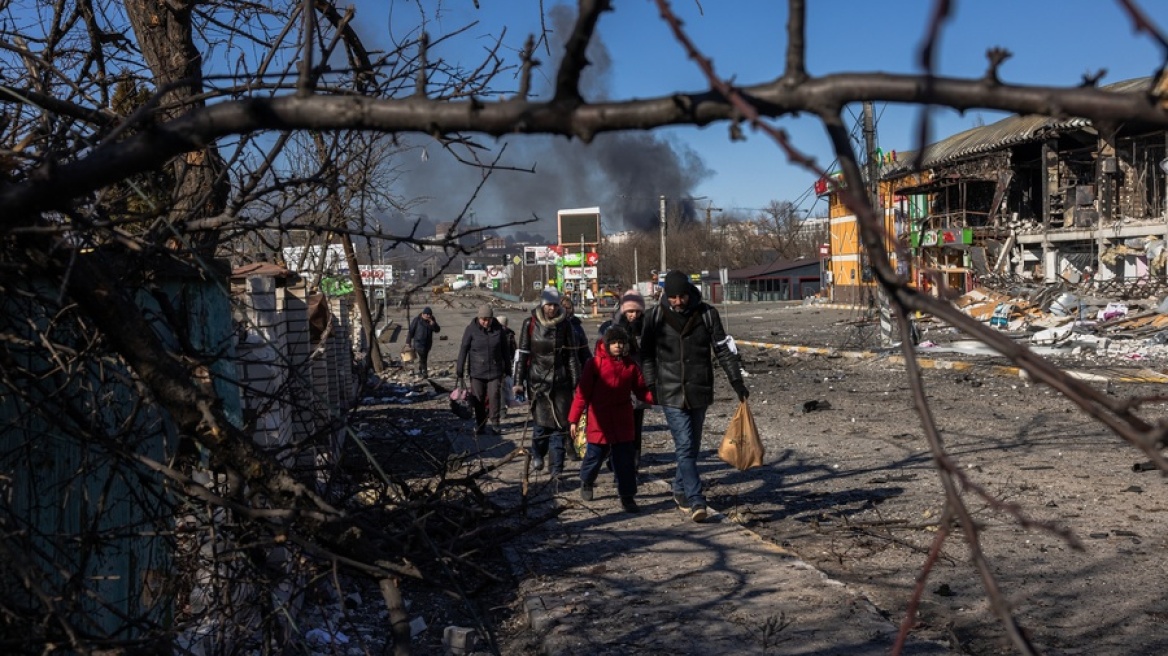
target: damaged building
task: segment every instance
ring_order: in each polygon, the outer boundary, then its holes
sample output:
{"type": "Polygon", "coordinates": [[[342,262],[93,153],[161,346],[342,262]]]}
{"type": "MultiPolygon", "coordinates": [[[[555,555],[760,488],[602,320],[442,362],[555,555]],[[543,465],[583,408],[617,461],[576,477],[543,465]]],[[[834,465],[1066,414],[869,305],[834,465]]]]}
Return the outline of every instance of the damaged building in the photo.
{"type": "MultiPolygon", "coordinates": [[[[939,293],[941,288],[961,294],[980,286],[1003,289],[1022,283],[1052,285],[1119,298],[1164,296],[1168,215],[1165,210],[1168,172],[1168,132],[1131,122],[1104,130],[1085,119],[1012,116],[989,125],[973,128],[927,146],[919,168],[913,153],[881,158],[879,170],[879,203],[886,219],[889,251],[903,254],[896,268],[920,288],[939,293]]],[[[833,296],[836,300],[863,300],[873,285],[865,274],[860,250],[854,216],[824,184],[820,194],[828,196],[831,209],[833,296]]],[[[1145,93],[1151,80],[1142,78],[1104,87],[1116,93],[1145,93]]]]}

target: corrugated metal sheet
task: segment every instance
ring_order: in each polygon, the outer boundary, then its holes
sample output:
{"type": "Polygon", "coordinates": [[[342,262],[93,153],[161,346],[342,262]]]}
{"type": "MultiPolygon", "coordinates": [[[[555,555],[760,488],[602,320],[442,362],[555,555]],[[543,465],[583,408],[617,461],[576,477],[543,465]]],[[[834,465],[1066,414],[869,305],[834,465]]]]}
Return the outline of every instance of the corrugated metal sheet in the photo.
{"type": "MultiPolygon", "coordinates": [[[[162,477],[125,454],[135,454],[164,463],[174,456],[176,437],[174,424],[155,402],[143,397],[131,372],[98,353],[90,360],[62,368],[49,351],[39,348],[41,330],[51,335],[54,343],[73,345],[78,338],[58,308],[42,306],[32,299],[53,298],[55,288],[30,279],[27,293],[10,294],[0,301],[0,326],[5,333],[24,337],[8,349],[9,356],[36,375],[36,384],[25,386],[25,395],[0,394],[0,514],[23,523],[10,525],[7,546],[48,598],[61,601],[60,611],[85,634],[130,640],[173,615],[169,597],[147,587],[169,578],[172,542],[163,537],[173,532],[173,509],[164,505],[170,494],[162,477]]],[[[226,412],[236,422],[241,416],[238,387],[230,383],[233,330],[230,304],[221,280],[162,276],[155,281],[172,305],[189,318],[187,339],[208,361],[226,412]]],[[[0,590],[11,603],[36,608],[42,603],[10,580],[0,590]]],[[[142,291],[137,298],[149,316],[163,316],[156,295],[142,291]]],[[[174,345],[178,339],[158,321],[159,337],[174,345]]]]}
{"type": "MultiPolygon", "coordinates": [[[[996,151],[1024,143],[1038,141],[1072,130],[1093,130],[1090,120],[1083,118],[1054,118],[1043,116],[1021,116],[1015,115],[988,125],[974,128],[949,137],[930,145],[925,149],[924,168],[933,168],[978,155],[996,151]]],[[[897,177],[912,170],[916,152],[901,153],[896,163],[883,167],[880,178],[897,177]]],[[[1150,79],[1145,77],[1116,83],[1102,88],[1117,93],[1131,93],[1146,89],[1150,79]]]]}

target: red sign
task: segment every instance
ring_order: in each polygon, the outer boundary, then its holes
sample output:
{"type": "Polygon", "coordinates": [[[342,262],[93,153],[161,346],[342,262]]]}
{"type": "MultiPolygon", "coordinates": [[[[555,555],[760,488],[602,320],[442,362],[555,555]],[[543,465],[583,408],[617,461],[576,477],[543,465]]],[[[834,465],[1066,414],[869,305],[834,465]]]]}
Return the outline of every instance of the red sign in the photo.
{"type": "Polygon", "coordinates": [[[588,266],[596,266],[598,262],[599,258],[597,252],[588,252],[585,257],[585,264],[588,266]]]}
{"type": "Polygon", "coordinates": [[[819,254],[822,256],[826,256],[830,255],[830,244],[822,244],[819,248],[819,254]]]}

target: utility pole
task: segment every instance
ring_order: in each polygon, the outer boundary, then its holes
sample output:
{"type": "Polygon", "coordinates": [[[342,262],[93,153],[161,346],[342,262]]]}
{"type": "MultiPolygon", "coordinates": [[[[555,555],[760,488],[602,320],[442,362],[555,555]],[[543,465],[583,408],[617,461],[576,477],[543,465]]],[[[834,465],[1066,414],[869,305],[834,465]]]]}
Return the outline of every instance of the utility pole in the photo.
{"type": "MultiPolygon", "coordinates": [[[[866,100],[863,104],[863,130],[867,158],[866,165],[867,184],[870,204],[882,228],[885,221],[885,213],[880,201],[875,123],[873,103],[866,100]]],[[[879,310],[880,337],[882,346],[889,347],[895,342],[895,332],[890,301],[883,288],[878,286],[877,291],[879,310]]],[[[865,248],[861,257],[862,273],[868,269],[870,265],[865,248]]]]}
{"type": "Polygon", "coordinates": [[[864,101],[863,106],[863,132],[867,157],[866,168],[869,198],[871,204],[873,208],[879,209],[878,163],[876,159],[876,134],[874,112],[874,107],[872,101],[864,101]]]}
{"type": "Polygon", "coordinates": [[[667,231],[666,208],[666,197],[661,194],[660,199],[660,258],[659,275],[664,276],[666,272],[666,235],[667,231]]]}

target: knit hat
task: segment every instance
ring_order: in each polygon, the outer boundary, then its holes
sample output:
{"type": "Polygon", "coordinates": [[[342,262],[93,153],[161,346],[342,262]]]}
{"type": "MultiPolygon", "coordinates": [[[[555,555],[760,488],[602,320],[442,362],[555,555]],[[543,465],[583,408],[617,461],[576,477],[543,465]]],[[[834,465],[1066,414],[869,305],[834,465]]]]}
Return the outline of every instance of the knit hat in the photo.
{"type": "Polygon", "coordinates": [[[477,318],[481,319],[484,318],[490,318],[494,317],[493,309],[488,305],[484,304],[479,306],[477,313],[477,318]]]}
{"type": "Polygon", "coordinates": [[[636,289],[630,289],[623,294],[618,311],[622,314],[627,311],[634,310],[644,311],[646,305],[643,297],[636,289]]]}
{"type": "Polygon", "coordinates": [[[553,305],[559,305],[561,298],[561,294],[554,288],[549,287],[543,290],[540,297],[540,305],[550,304],[553,305]]]}
{"type": "Polygon", "coordinates": [[[629,333],[623,328],[619,326],[612,326],[604,334],[603,339],[606,344],[619,343],[629,344],[629,333]]]}
{"type": "Polygon", "coordinates": [[[428,306],[423,308],[422,313],[424,315],[431,315],[432,311],[430,307],[428,306]]]}
{"type": "Polygon", "coordinates": [[[690,294],[692,286],[686,274],[678,270],[672,270],[666,276],[664,286],[664,293],[666,297],[685,295],[690,294]]]}
{"type": "Polygon", "coordinates": [[[507,327],[509,322],[507,315],[501,315],[497,317],[497,320],[503,327],[507,327]]]}

